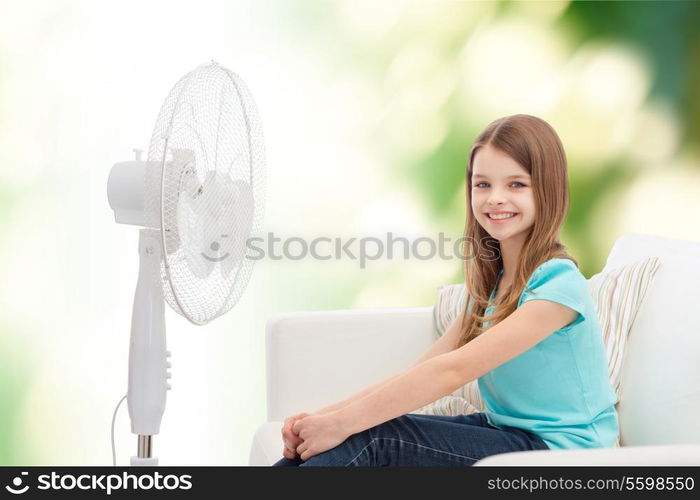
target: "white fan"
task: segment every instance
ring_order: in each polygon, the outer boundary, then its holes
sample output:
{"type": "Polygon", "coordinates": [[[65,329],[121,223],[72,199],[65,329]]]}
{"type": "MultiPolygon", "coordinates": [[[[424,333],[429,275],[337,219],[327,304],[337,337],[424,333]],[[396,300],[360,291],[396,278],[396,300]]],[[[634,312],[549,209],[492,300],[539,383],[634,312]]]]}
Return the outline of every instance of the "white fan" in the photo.
{"type": "Polygon", "coordinates": [[[246,243],[250,235],[258,232],[262,223],[264,194],[264,151],[262,131],[255,104],[246,86],[239,76],[213,61],[200,66],[180,79],[171,90],[161,108],[152,134],[147,161],[142,161],[137,149],[135,161],[117,163],[111,169],[108,181],[108,200],[118,223],[140,226],[139,250],[140,264],[132,314],[127,400],[132,432],[138,435],[138,453],[131,457],[131,465],[157,465],[158,461],[152,454],[152,436],[158,434],[165,407],[170,365],[165,336],[164,300],[177,312],[196,325],[205,324],[230,310],[241,297],[252,272],[253,260],[245,258],[246,243]]]}

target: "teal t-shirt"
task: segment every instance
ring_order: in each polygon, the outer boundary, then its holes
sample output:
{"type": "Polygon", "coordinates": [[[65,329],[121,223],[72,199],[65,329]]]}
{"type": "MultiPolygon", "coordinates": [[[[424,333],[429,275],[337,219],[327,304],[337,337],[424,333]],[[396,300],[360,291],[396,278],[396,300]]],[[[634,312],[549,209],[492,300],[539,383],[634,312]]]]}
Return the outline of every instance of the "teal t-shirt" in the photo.
{"type": "MultiPolygon", "coordinates": [[[[548,300],[562,304],[580,313],[572,323],[554,332],[528,350],[485,374],[477,380],[484,403],[487,421],[496,428],[515,427],[537,434],[552,449],[565,449],[614,447],[619,430],[616,408],[617,397],[609,381],[606,356],[600,326],[586,279],[570,259],[554,258],[544,263],[536,269],[527,284],[532,292],[524,288],[517,307],[530,300],[548,300]]],[[[485,313],[489,315],[495,306],[489,305],[485,313]]],[[[496,291],[495,287],[490,299],[491,305],[496,291]]]]}

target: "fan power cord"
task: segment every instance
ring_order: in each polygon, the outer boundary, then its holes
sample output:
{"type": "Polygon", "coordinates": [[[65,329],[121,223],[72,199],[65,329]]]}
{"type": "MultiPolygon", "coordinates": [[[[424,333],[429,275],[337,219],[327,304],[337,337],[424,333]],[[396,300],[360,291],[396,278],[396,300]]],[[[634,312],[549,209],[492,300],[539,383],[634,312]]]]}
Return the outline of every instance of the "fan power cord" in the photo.
{"type": "Polygon", "coordinates": [[[119,407],[126,398],[128,394],[120,400],[115,409],[113,416],[111,430],[111,437],[112,451],[113,465],[116,466],[115,440],[114,439],[114,430],[116,417],[119,407]]]}

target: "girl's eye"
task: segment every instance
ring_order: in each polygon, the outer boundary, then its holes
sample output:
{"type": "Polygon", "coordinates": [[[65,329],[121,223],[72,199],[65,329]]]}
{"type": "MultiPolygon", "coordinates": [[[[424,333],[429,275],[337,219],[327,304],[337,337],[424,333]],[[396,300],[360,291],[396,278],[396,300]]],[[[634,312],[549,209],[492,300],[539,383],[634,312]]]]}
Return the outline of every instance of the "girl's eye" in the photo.
{"type": "MultiPolygon", "coordinates": [[[[517,181],[514,182],[510,184],[518,184],[523,187],[525,187],[526,186],[522,183],[517,181]]],[[[480,187],[482,183],[483,184],[487,184],[486,182],[482,182],[477,184],[473,187],[480,187]]]]}

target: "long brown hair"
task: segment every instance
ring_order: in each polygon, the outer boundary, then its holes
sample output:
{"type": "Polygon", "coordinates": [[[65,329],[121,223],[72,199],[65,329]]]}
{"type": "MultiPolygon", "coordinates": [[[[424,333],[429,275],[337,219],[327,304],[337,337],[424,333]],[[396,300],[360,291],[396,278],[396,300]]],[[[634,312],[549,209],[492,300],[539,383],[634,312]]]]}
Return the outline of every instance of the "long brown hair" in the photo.
{"type": "Polygon", "coordinates": [[[517,114],[496,119],[477,137],[470,151],[466,177],[466,204],[468,208],[464,239],[466,302],[462,312],[461,335],[458,347],[463,346],[484,331],[484,322],[491,321],[491,326],[495,325],[515,311],[521,294],[529,278],[538,266],[553,258],[567,258],[578,264],[567,252],[564,245],[559,241],[559,232],[568,212],[569,202],[568,178],[566,157],[561,141],[552,127],[539,117],[523,114],[517,114]],[[472,174],[474,158],[479,149],[487,145],[505,153],[527,170],[531,177],[536,212],[534,224],[529,230],[519,258],[512,284],[500,304],[496,304],[495,312],[488,316],[484,314],[500,270],[503,265],[499,241],[490,236],[477,221],[471,207],[472,174]],[[496,255],[485,253],[483,248],[497,250],[496,255]]]}

